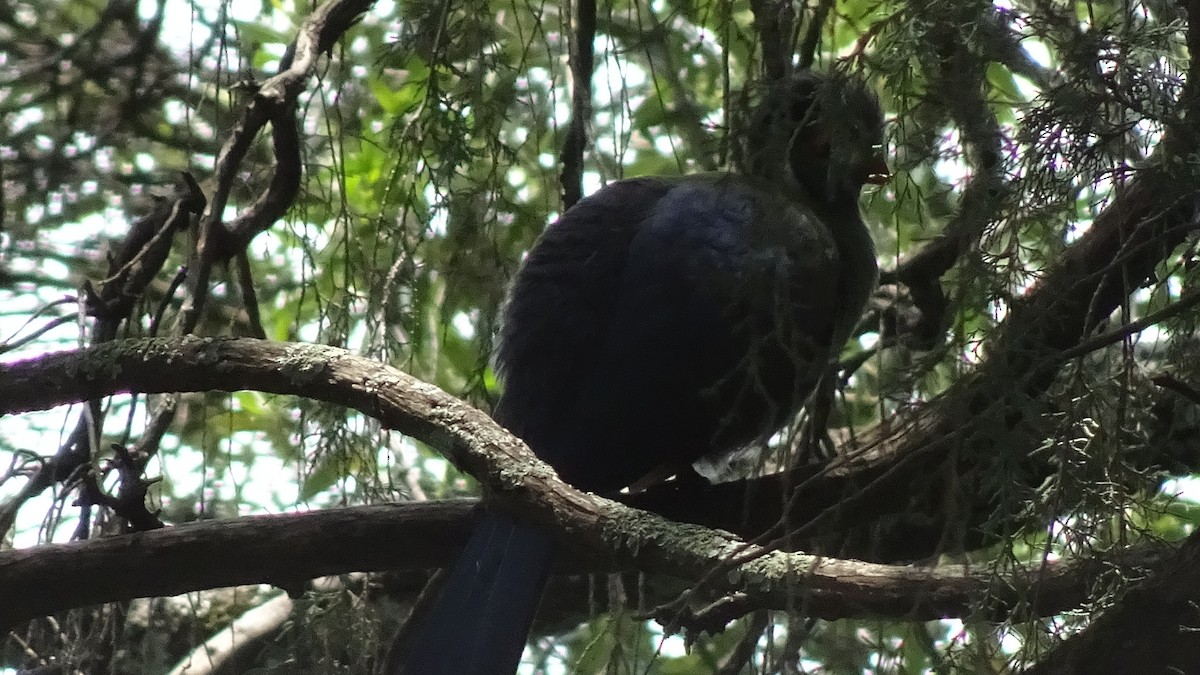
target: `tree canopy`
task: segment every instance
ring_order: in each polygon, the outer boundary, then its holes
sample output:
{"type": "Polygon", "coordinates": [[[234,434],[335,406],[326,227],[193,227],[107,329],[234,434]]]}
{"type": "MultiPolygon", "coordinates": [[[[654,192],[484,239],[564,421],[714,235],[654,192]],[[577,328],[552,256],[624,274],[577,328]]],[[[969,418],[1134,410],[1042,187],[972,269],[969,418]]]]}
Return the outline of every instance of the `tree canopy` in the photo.
{"type": "Polygon", "coordinates": [[[0,599],[4,672],[381,672],[389,645],[430,576],[462,546],[483,484],[494,504],[554,528],[565,550],[524,657],[527,673],[1200,672],[1200,549],[1195,474],[1200,473],[1200,302],[1194,232],[1200,212],[1200,1],[697,0],[525,3],[449,0],[281,2],[40,0],[0,4],[0,449],[0,599]],[[540,232],[570,205],[616,178],[738,170],[748,114],[764,85],[801,67],[840,72],[868,83],[885,108],[891,181],[861,201],[880,253],[881,284],[838,364],[836,388],[769,443],[672,481],[608,499],[572,490],[486,415],[502,385],[488,362],[505,288],[540,232]],[[817,422],[826,421],[831,442],[814,449],[817,422]]]}

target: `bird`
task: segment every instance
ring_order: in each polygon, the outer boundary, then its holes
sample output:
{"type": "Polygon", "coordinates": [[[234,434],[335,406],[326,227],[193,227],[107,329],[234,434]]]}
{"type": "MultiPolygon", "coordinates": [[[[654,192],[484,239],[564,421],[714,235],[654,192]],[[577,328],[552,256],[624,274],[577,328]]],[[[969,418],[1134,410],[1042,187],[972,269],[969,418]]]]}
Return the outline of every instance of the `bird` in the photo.
{"type": "MultiPolygon", "coordinates": [[[[768,85],[747,123],[741,171],[675,177],[642,177],[614,181],[567,210],[535,243],[514,279],[503,313],[495,362],[505,386],[492,415],[576,488],[606,495],[681,470],[704,457],[726,454],[764,440],[794,419],[859,321],[878,277],[875,249],[857,202],[864,184],[886,182],[889,173],[882,153],[883,117],[877,98],[861,83],[848,77],[803,70],[768,85]]],[[[486,507],[456,564],[445,577],[440,597],[393,646],[391,673],[407,675],[509,675],[517,668],[557,546],[549,530],[486,507]]]]}

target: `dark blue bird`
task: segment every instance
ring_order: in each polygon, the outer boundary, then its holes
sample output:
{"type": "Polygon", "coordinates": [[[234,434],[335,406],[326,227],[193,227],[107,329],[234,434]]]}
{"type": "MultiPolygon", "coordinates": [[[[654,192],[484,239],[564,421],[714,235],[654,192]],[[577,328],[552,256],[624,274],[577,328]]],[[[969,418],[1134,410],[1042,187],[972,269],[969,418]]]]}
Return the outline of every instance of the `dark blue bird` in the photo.
{"type": "MultiPolygon", "coordinates": [[[[650,177],[616,181],[571,208],[538,240],[517,276],[505,310],[497,361],[506,385],[493,417],[522,439],[566,481],[584,490],[608,494],[646,479],[667,476],[705,456],[730,452],[765,438],[793,419],[858,321],[877,280],[875,251],[857,204],[862,185],[887,178],[881,153],[882,116],[876,99],[857,83],[804,71],[770,87],[748,126],[745,172],[672,178],[650,177]]],[[[484,514],[435,603],[394,653],[395,672],[416,675],[512,674],[519,660],[552,561],[553,541],[545,530],[491,510],[484,514]]]]}

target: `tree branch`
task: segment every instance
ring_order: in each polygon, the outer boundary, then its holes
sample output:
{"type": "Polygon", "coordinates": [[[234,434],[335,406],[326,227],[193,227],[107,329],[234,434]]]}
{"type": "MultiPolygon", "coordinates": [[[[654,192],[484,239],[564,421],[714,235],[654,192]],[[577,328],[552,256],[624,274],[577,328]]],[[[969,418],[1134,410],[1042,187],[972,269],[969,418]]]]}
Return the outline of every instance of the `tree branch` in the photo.
{"type": "Polygon", "coordinates": [[[594,45],[597,23],[597,10],[595,0],[576,0],[575,32],[570,45],[570,66],[572,78],[572,110],[567,132],[560,156],[562,166],[560,179],[563,190],[563,205],[567,210],[583,198],[584,153],[588,142],[587,125],[592,116],[592,82],[594,67],[594,45]]]}
{"type": "MultiPolygon", "coordinates": [[[[711,594],[743,593],[756,608],[785,608],[803,596],[811,614],[827,618],[881,616],[918,619],[966,615],[985,598],[993,598],[988,611],[1059,611],[1086,596],[1086,561],[1059,575],[1042,568],[1016,572],[996,598],[995,571],[948,567],[889,566],[769,550],[742,542],[723,532],[667,520],[566,486],[521,443],[481,412],[429,385],[387,366],[336,348],[241,339],[121,340],[0,366],[0,414],[28,411],[125,392],[229,391],[249,389],[344,404],[435,447],[491,487],[496,504],[554,529],[578,556],[616,568],[631,567],[702,583],[711,594]],[[723,574],[712,575],[714,561],[724,561],[723,574]]],[[[456,502],[345,509],[294,516],[266,516],[188,525],[70,544],[52,544],[0,554],[0,625],[61,609],[139,595],[168,595],[201,588],[263,582],[289,587],[309,578],[342,572],[436,566],[450,558],[466,535],[466,504],[456,502]],[[420,541],[428,545],[397,551],[378,543],[420,541]],[[170,574],[147,573],[155,569],[170,569],[170,574]]]]}
{"type": "MultiPolygon", "coordinates": [[[[0,552],[0,593],[7,601],[0,609],[0,627],[71,608],[138,597],[168,596],[204,589],[263,583],[295,588],[307,579],[356,571],[424,570],[452,563],[468,537],[477,500],[449,500],[334,509],[308,513],[195,522],[159,530],[0,552]],[[422,542],[422,546],[404,546],[402,553],[379,542],[422,542]]],[[[915,620],[974,615],[983,599],[1000,587],[1011,589],[990,611],[998,616],[1024,599],[1023,613],[1050,616],[1085,602],[1093,580],[1102,570],[1150,567],[1171,553],[1169,547],[1146,545],[1092,560],[1054,563],[1015,572],[997,584],[997,572],[988,568],[886,566],[826,559],[811,570],[817,574],[835,571],[847,575],[839,590],[828,589],[811,609],[814,617],[883,616],[915,620]]],[[[625,556],[611,558],[577,546],[567,547],[555,570],[561,574],[605,573],[632,568],[625,556]]],[[[745,607],[781,607],[782,594],[757,595],[745,607]]]]}
{"type": "Polygon", "coordinates": [[[1023,675],[1072,675],[1080,673],[1200,673],[1200,533],[1193,533],[1176,552],[1164,560],[1153,575],[1130,588],[1116,605],[1094,620],[1086,629],[1063,642],[1035,665],[1023,671],[1023,675]]]}
{"type": "Polygon", "coordinates": [[[298,136],[294,117],[296,102],[315,70],[320,54],[329,50],[336,41],[374,3],[370,0],[330,0],[319,7],[306,19],[289,54],[281,64],[281,72],[267,80],[258,88],[218,154],[214,171],[216,185],[208,205],[201,217],[192,273],[188,281],[188,294],[179,318],[180,333],[189,333],[194,327],[205,302],[212,266],[218,260],[227,259],[243,249],[255,235],[269,227],[290,205],[298,190],[300,176],[298,136]],[[275,130],[276,167],[270,186],[229,229],[221,222],[233,188],[237,183],[243,161],[258,134],[270,122],[275,130]]]}
{"type": "Polygon", "coordinates": [[[754,28],[759,37],[758,41],[762,51],[762,64],[768,83],[783,79],[792,71],[793,39],[795,12],[793,5],[789,0],[752,0],[750,4],[754,19],[754,28]]]}

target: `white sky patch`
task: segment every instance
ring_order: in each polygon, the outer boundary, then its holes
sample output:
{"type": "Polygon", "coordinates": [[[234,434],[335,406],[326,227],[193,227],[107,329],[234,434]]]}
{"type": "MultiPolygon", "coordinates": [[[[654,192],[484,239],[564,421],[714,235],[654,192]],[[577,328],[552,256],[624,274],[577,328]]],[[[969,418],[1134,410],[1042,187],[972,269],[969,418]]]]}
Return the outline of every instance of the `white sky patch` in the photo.
{"type": "Polygon", "coordinates": [[[185,104],[177,99],[169,99],[163,103],[164,119],[173,126],[182,124],[187,118],[189,114],[189,110],[185,104]]]}
{"type": "Polygon", "coordinates": [[[1148,156],[1154,147],[1158,145],[1162,139],[1163,128],[1161,124],[1148,118],[1144,118],[1135,122],[1135,128],[1137,133],[1144,143],[1141,149],[1143,155],[1148,156]]]}
{"type": "Polygon", "coordinates": [[[604,57],[597,69],[594,88],[595,106],[609,109],[599,111],[594,117],[594,123],[598,130],[595,145],[600,152],[615,157],[620,166],[627,166],[636,160],[636,153],[629,152],[634,143],[631,113],[644,104],[646,97],[641,92],[648,80],[647,72],[636,64],[624,61],[614,55],[617,47],[609,36],[599,36],[596,40],[596,48],[604,57]]]}
{"type": "Polygon", "coordinates": [[[314,322],[305,324],[297,327],[296,331],[298,339],[303,342],[310,343],[316,343],[320,337],[320,325],[314,322]]]}
{"type": "Polygon", "coordinates": [[[934,162],[933,170],[939,179],[951,185],[958,185],[968,177],[969,168],[961,151],[961,141],[960,134],[957,128],[951,127],[944,131],[938,145],[938,153],[939,159],[934,162]]]}
{"type": "Polygon", "coordinates": [[[1083,218],[1070,223],[1064,235],[1064,241],[1067,243],[1073,243],[1083,236],[1090,228],[1094,221],[1090,218],[1083,218]]]}
{"type": "Polygon", "coordinates": [[[474,320],[470,315],[464,312],[459,312],[452,318],[452,325],[461,338],[469,340],[474,338],[476,334],[476,330],[474,320]]]}
{"type": "Polygon", "coordinates": [[[395,16],[396,10],[396,3],[392,0],[382,0],[374,4],[371,13],[378,19],[391,19],[395,16]]]}
{"type": "Polygon", "coordinates": [[[1042,40],[1034,38],[1024,38],[1021,42],[1022,47],[1032,60],[1039,65],[1045,68],[1049,68],[1052,62],[1050,50],[1042,40]]]}
{"type": "Polygon", "coordinates": [[[527,203],[532,196],[532,191],[529,187],[529,176],[525,169],[515,166],[510,168],[506,174],[506,178],[510,186],[516,189],[516,200],[523,203],[527,203]]]}
{"type": "MultiPolygon", "coordinates": [[[[79,404],[8,417],[3,420],[3,439],[17,450],[27,450],[43,455],[52,455],[55,448],[59,447],[75,424],[83,409],[79,404]]],[[[13,534],[13,548],[25,548],[49,541],[60,542],[68,541],[78,521],[78,507],[71,506],[72,498],[67,500],[60,520],[52,533],[44,531],[45,515],[53,511],[56,489],[50,489],[31,499],[18,512],[13,534]]],[[[113,407],[105,419],[104,432],[105,438],[111,438],[122,432],[130,414],[129,402],[133,399],[128,395],[113,397],[113,407]]],[[[24,487],[24,481],[12,480],[0,485],[0,499],[10,497],[24,487]]],[[[139,405],[134,414],[135,424],[145,419],[144,398],[139,398],[139,405]]],[[[37,353],[47,352],[45,341],[39,341],[37,353]]],[[[69,326],[73,343],[77,332],[73,326],[69,326]]],[[[115,477],[110,476],[104,485],[111,487],[115,477]]],[[[8,361],[17,359],[4,358],[8,361]]]]}
{"type": "Polygon", "coordinates": [[[654,135],[653,144],[657,152],[664,155],[670,156],[674,155],[679,143],[678,139],[672,135],[664,133],[654,135]]]}
{"type": "Polygon", "coordinates": [[[598,173],[592,171],[588,171],[583,174],[583,195],[591,195],[603,187],[604,182],[598,173]]]}
{"type": "Polygon", "coordinates": [[[1025,642],[1016,631],[1008,629],[1001,629],[999,637],[999,647],[1002,653],[1011,656],[1019,654],[1025,642]]]}
{"type": "MultiPolygon", "coordinates": [[[[210,30],[202,23],[196,21],[197,16],[190,2],[167,2],[164,8],[161,45],[187,45],[206,40],[211,34],[210,30]]],[[[151,20],[157,13],[157,0],[141,0],[138,5],[139,18],[145,21],[151,20]]],[[[231,3],[230,11],[235,14],[237,6],[245,7],[256,6],[256,3],[231,3]]],[[[218,6],[215,2],[197,2],[201,6],[209,4],[213,10],[218,6]]]]}
{"type": "MultiPolygon", "coordinates": [[[[1018,92],[1026,101],[1034,99],[1041,94],[1041,89],[1036,83],[1017,73],[1013,73],[1013,82],[1018,92]]],[[[1016,108],[1014,112],[1019,119],[1024,112],[1016,108]]]]}
{"type": "Polygon", "coordinates": [[[421,469],[430,475],[434,481],[440,483],[444,482],[449,471],[449,462],[440,456],[431,456],[426,457],[420,464],[421,469]]]}
{"type": "Polygon", "coordinates": [[[45,214],[45,207],[41,204],[31,204],[25,211],[25,217],[29,224],[37,224],[42,220],[45,214]]]}
{"type": "Polygon", "coordinates": [[[602,59],[596,68],[593,80],[596,84],[594,106],[607,106],[620,99],[625,90],[642,88],[647,82],[646,71],[637,65],[614,56],[620,48],[608,35],[597,35],[594,43],[595,53],[602,55],[602,59]]]}
{"type": "Polygon", "coordinates": [[[571,112],[571,108],[567,99],[563,96],[556,97],[553,109],[554,111],[554,125],[558,128],[565,128],[569,123],[571,112]]]}
{"type": "Polygon", "coordinates": [[[660,625],[653,622],[648,622],[646,628],[654,637],[654,641],[659,655],[668,658],[679,658],[687,655],[686,641],[682,636],[678,635],[665,636],[660,625]]]}
{"type": "Polygon", "coordinates": [[[1176,275],[1172,275],[1167,278],[1166,282],[1169,296],[1176,299],[1181,297],[1183,290],[1182,280],[1176,275]]]}
{"type": "Polygon", "coordinates": [[[1175,478],[1164,481],[1161,490],[1163,494],[1171,496],[1194,503],[1200,503],[1200,476],[1189,476],[1185,477],[1175,478]]]}
{"type": "Polygon", "coordinates": [[[89,213],[76,223],[66,223],[56,229],[52,239],[68,241],[80,241],[89,236],[101,235],[111,237],[119,237],[127,232],[130,224],[124,211],[113,209],[106,209],[104,213],[89,213]]]}
{"type": "Polygon", "coordinates": [[[31,107],[18,112],[10,118],[9,125],[10,131],[14,134],[22,132],[31,126],[43,123],[45,116],[44,112],[41,108],[31,107]]]}
{"type": "Polygon", "coordinates": [[[50,279],[65,280],[69,278],[70,270],[62,261],[54,259],[47,258],[40,261],[39,268],[39,272],[50,279]]]}
{"type": "Polygon", "coordinates": [[[443,236],[447,233],[448,219],[448,211],[442,203],[444,198],[439,194],[437,186],[430,182],[424,187],[424,198],[429,207],[429,220],[427,226],[430,233],[436,236],[443,236]]]}

